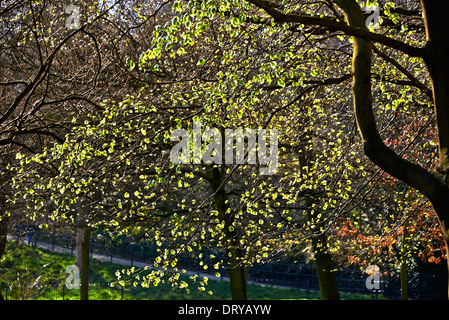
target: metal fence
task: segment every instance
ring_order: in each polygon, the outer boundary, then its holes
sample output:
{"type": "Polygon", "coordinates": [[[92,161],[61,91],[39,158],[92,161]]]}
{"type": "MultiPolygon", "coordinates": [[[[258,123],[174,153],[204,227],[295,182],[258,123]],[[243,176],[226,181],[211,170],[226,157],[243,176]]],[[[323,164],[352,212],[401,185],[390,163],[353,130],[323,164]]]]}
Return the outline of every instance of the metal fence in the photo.
{"type": "MultiPolygon", "coordinates": [[[[318,277],[314,265],[303,263],[272,263],[254,264],[248,271],[248,281],[269,286],[277,286],[319,291],[318,277]]],[[[128,240],[124,238],[112,240],[109,236],[92,236],[90,251],[91,256],[100,255],[113,263],[120,259],[126,259],[128,264],[132,266],[139,262],[152,263],[157,255],[157,247],[155,243],[143,239],[137,243],[128,240]]],[[[366,273],[357,269],[336,269],[338,287],[341,292],[364,294],[372,294],[375,299],[378,293],[382,293],[383,297],[392,299],[400,297],[400,288],[398,276],[385,276],[380,278],[380,289],[373,291],[366,288],[366,273]]],[[[48,249],[54,251],[63,249],[73,255],[76,249],[74,233],[49,233],[35,229],[31,244],[44,246],[48,249]]],[[[218,271],[213,268],[205,270],[200,266],[197,253],[190,256],[186,255],[180,257],[177,267],[201,274],[214,274],[219,271],[222,281],[228,276],[227,269],[222,267],[218,271]]],[[[415,276],[409,284],[409,297],[416,299],[421,298],[421,288],[420,277],[415,276]]],[[[25,236],[24,230],[17,229],[13,232],[18,239],[25,236]]],[[[63,286],[59,289],[61,298],[71,297],[64,290],[63,286]]],[[[214,252],[216,261],[223,259],[225,255],[214,252]]],[[[209,257],[208,252],[203,252],[203,257],[209,257]]],[[[212,265],[215,261],[207,261],[212,265]]],[[[121,296],[123,299],[123,287],[121,296]]]]}
{"type": "MultiPolygon", "coordinates": [[[[93,284],[89,284],[89,300],[139,300],[158,299],[153,292],[134,286],[130,284],[121,285],[117,283],[113,286],[108,283],[97,283],[93,284]]],[[[31,292],[25,293],[6,287],[2,288],[2,295],[5,300],[80,300],[80,290],[72,289],[68,289],[64,283],[56,286],[48,286],[43,290],[36,290],[31,292]]],[[[169,293],[165,293],[164,297],[167,297],[171,300],[184,300],[187,296],[184,290],[178,289],[171,289],[169,293]]]]}

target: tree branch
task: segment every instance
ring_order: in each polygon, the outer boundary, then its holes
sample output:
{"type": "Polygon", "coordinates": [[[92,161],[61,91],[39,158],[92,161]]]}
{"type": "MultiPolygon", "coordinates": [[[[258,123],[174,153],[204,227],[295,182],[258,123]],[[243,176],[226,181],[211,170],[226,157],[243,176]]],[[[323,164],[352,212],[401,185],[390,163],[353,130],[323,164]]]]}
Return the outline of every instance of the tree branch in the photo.
{"type": "MultiPolygon", "coordinates": [[[[365,154],[377,165],[396,178],[403,181],[421,192],[432,201],[437,190],[441,188],[441,183],[429,172],[425,169],[401,157],[385,145],[378,131],[372,105],[371,80],[372,48],[372,42],[356,37],[354,40],[353,61],[353,96],[354,110],[358,126],[362,139],[365,154]]],[[[361,28],[364,28],[365,19],[361,9],[355,0],[339,0],[338,4],[344,12],[349,25],[361,28]]]]}
{"type": "Polygon", "coordinates": [[[275,9],[272,4],[265,0],[247,0],[247,1],[264,10],[277,22],[294,23],[298,23],[306,25],[316,25],[324,27],[330,31],[341,31],[348,35],[379,43],[403,52],[411,56],[422,57],[426,54],[424,48],[418,48],[405,43],[404,42],[375,33],[369,31],[365,28],[353,26],[328,17],[322,17],[306,15],[290,14],[285,14],[275,9]]]}
{"type": "Polygon", "coordinates": [[[421,90],[433,101],[433,97],[432,90],[425,85],[425,84],[421,82],[410,72],[407,69],[401,65],[394,59],[390,57],[386,54],[374,46],[373,45],[373,49],[376,54],[394,66],[406,76],[415,86],[421,90]]]}

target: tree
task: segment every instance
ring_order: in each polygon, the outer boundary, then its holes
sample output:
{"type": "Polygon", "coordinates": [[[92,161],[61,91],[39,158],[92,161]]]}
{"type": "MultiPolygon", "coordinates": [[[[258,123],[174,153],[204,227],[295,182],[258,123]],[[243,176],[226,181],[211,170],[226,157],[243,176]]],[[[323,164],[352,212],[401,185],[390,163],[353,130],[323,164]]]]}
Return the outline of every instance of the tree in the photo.
{"type": "MultiPolygon", "coordinates": [[[[365,153],[374,163],[394,177],[399,179],[423,193],[431,202],[438,216],[447,247],[447,223],[449,216],[447,212],[449,198],[447,182],[448,162],[448,124],[449,118],[447,113],[448,95],[447,91],[449,74],[445,62],[448,55],[448,50],[444,37],[444,31],[447,24],[447,20],[435,1],[427,0],[420,1],[421,8],[412,10],[399,8],[396,12],[406,17],[422,11],[425,30],[425,40],[418,46],[412,45],[394,35],[393,29],[390,36],[369,31],[366,26],[366,18],[359,4],[353,0],[341,0],[335,2],[343,13],[346,21],[335,10],[335,16],[326,15],[325,17],[296,14],[285,10],[284,7],[262,0],[249,0],[254,4],[265,11],[278,23],[298,24],[317,26],[333,31],[342,31],[345,35],[353,37],[353,100],[355,114],[365,153]],[[379,132],[373,110],[372,87],[372,78],[371,71],[372,65],[373,43],[377,43],[400,52],[411,57],[419,57],[423,59],[431,80],[433,105],[436,120],[439,163],[434,170],[429,170],[413,163],[386,146],[379,132]]],[[[392,17],[392,11],[385,10],[386,15],[392,17]]],[[[408,77],[412,81],[417,81],[414,77],[408,77]]],[[[418,39],[424,35],[422,33],[417,35],[418,39]]],[[[409,71],[404,74],[409,76],[409,71]]],[[[329,6],[334,9],[333,5],[329,6]]]]}
{"type": "MultiPolygon", "coordinates": [[[[218,2],[212,1],[175,1],[171,6],[174,15],[155,24],[150,43],[140,54],[130,54],[126,62],[136,87],[133,95],[105,101],[105,112],[81,124],[62,146],[55,146],[56,160],[64,162],[55,179],[65,187],[63,196],[55,184],[49,189],[60,201],[58,215],[64,214],[65,206],[79,194],[91,190],[101,190],[101,201],[94,202],[99,212],[90,223],[128,228],[125,221],[146,220],[152,224],[144,226],[152,232],[156,241],[170,243],[175,248],[163,250],[157,262],[175,269],[178,256],[199,242],[213,241],[220,248],[237,251],[243,256],[240,265],[268,258],[269,254],[288,249],[305,239],[313,239],[311,247],[335,247],[328,239],[336,234],[338,218],[351,211],[347,208],[365,186],[361,179],[363,167],[355,156],[358,152],[350,125],[354,111],[364,151],[374,164],[418,190],[431,200],[440,219],[444,223],[443,205],[434,203],[442,200],[440,174],[431,175],[423,165],[411,164],[417,149],[416,138],[406,142],[408,147],[400,151],[397,145],[385,145],[382,135],[394,126],[403,129],[407,120],[388,117],[400,111],[400,105],[414,104],[428,112],[434,98],[442,88],[428,89],[428,81],[443,76],[432,68],[431,77],[403,67],[405,57],[422,58],[430,64],[429,51],[422,46],[428,22],[419,18],[421,11],[408,2],[397,8],[390,2],[386,2],[382,11],[382,35],[366,28],[366,16],[355,0],[280,3],[261,0],[218,2]],[[293,134],[283,150],[285,162],[278,176],[257,178],[252,173],[244,174],[248,185],[237,186],[238,166],[174,166],[162,155],[173,146],[169,144],[170,132],[200,117],[208,127],[222,128],[250,127],[279,128],[284,135],[293,134]],[[198,199],[192,199],[183,188],[197,192],[198,199]],[[233,191],[224,187],[237,187],[239,197],[230,196],[233,191]],[[212,195],[204,190],[205,179],[212,188],[212,195]],[[417,22],[404,23],[402,30],[397,24],[410,18],[417,22]],[[406,159],[403,154],[411,149],[414,153],[406,159]],[[301,151],[310,158],[301,162],[301,151]],[[353,77],[353,85],[350,89],[346,82],[353,77]],[[376,63],[372,63],[372,50],[376,55],[376,63]],[[354,104],[353,110],[346,110],[347,104],[354,104]],[[345,95],[352,89],[352,100],[345,95]],[[279,238],[286,242],[279,249],[279,238]],[[196,188],[188,188],[194,180],[196,188]],[[309,117],[302,116],[307,110],[309,117]],[[193,204],[185,205],[187,199],[193,204]]],[[[432,25],[431,39],[440,36],[432,25]]],[[[431,40],[429,46],[441,46],[431,40]]],[[[417,59],[412,62],[419,66],[422,62],[417,59]]],[[[45,160],[51,162],[48,151],[45,160]]],[[[426,120],[431,126],[432,116],[426,120]]],[[[180,284],[174,276],[173,283],[180,284]]]]}
{"type": "Polygon", "coordinates": [[[83,34],[87,36],[86,47],[94,43],[84,26],[77,30],[69,31],[61,26],[61,18],[54,20],[55,10],[59,3],[55,3],[49,9],[44,2],[40,3],[31,1],[4,1],[0,6],[2,37],[0,47],[1,73],[0,86],[2,91],[0,125],[0,147],[2,151],[1,175],[0,250],[0,258],[5,249],[7,233],[10,225],[17,217],[11,216],[6,200],[12,196],[11,186],[13,177],[8,167],[22,160],[14,156],[19,149],[29,154],[42,153],[42,149],[55,141],[63,142],[63,136],[70,128],[70,120],[60,116],[64,114],[69,117],[83,110],[94,110],[98,105],[89,98],[88,93],[95,87],[97,68],[91,67],[90,62],[85,63],[85,69],[72,69],[69,62],[77,63],[81,59],[71,50],[66,50],[67,45],[83,34]],[[81,77],[85,82],[77,82],[81,77]],[[62,64],[60,59],[68,61],[62,64]]]}
{"type": "MultiPolygon", "coordinates": [[[[140,34],[132,32],[136,25],[143,26],[150,25],[149,21],[163,6],[146,5],[139,1],[127,2],[122,1],[84,2],[82,6],[69,6],[63,2],[54,1],[50,4],[45,1],[6,1],[1,4],[2,27],[1,53],[2,69],[0,83],[2,91],[2,107],[0,119],[0,146],[2,150],[2,201],[12,197],[11,185],[17,175],[7,169],[11,166],[24,165],[27,157],[33,158],[40,167],[27,168],[38,176],[49,179],[61,163],[42,165],[40,156],[56,142],[63,143],[67,133],[71,132],[77,121],[81,122],[90,115],[94,115],[103,110],[100,102],[104,99],[123,99],[125,87],[130,94],[135,83],[125,63],[127,55],[133,55],[136,49],[145,44],[140,34]],[[137,11],[123,13],[123,9],[131,7],[137,11]]],[[[92,214],[92,195],[94,190],[88,190],[82,194],[85,198],[79,207],[74,207],[63,217],[70,223],[77,223],[79,227],[79,264],[85,266],[81,268],[82,278],[82,298],[87,299],[88,254],[90,233],[83,220],[92,214]],[[79,210],[84,211],[77,217],[73,214],[79,210]]],[[[22,201],[6,211],[6,202],[1,204],[0,255],[4,249],[8,224],[12,221],[19,221],[19,208],[23,204],[26,212],[26,203],[22,201]]],[[[45,227],[56,220],[51,210],[54,203],[41,194],[39,215],[47,220],[39,225],[45,227]]],[[[28,216],[32,221],[37,216],[27,211],[28,216]]]]}

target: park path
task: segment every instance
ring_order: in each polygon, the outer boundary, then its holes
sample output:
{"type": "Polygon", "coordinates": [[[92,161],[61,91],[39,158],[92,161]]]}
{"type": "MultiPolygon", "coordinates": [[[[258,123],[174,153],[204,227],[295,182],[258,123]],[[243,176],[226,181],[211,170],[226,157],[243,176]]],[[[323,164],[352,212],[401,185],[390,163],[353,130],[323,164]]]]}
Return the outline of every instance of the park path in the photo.
{"type": "MultiPolygon", "coordinates": [[[[143,268],[148,267],[153,268],[152,264],[148,262],[145,262],[134,259],[132,260],[109,255],[104,255],[90,252],[91,259],[95,259],[103,262],[107,262],[121,265],[130,267],[143,268]]],[[[37,240],[33,240],[33,244],[41,248],[54,252],[64,253],[73,255],[75,251],[70,249],[63,246],[37,240]]],[[[185,275],[192,276],[196,275],[202,278],[206,277],[210,280],[219,281],[230,281],[229,277],[225,276],[221,274],[219,278],[214,275],[215,274],[199,272],[198,270],[189,270],[185,268],[179,268],[185,270],[185,275]]],[[[275,284],[259,282],[257,281],[247,280],[247,284],[256,284],[260,286],[268,286],[286,289],[292,289],[292,287],[275,284]]],[[[19,243],[27,244],[26,237],[19,237],[16,235],[8,235],[8,240],[17,241],[19,238],[19,243]]],[[[315,290],[309,289],[308,291],[317,291],[315,290]]],[[[296,288],[299,290],[306,290],[304,289],[296,288]]]]}
{"type": "MultiPolygon", "coordinates": [[[[91,259],[95,259],[103,262],[107,262],[121,265],[131,267],[145,268],[146,267],[153,268],[153,265],[150,263],[141,261],[134,259],[132,260],[113,256],[109,255],[104,255],[96,253],[90,253],[91,259]]],[[[37,241],[33,241],[33,246],[35,245],[40,248],[59,253],[73,254],[73,251],[69,248],[46,242],[39,241],[35,240],[37,241]]],[[[229,278],[225,276],[220,276],[219,278],[214,275],[209,273],[205,273],[184,269],[186,271],[185,274],[189,276],[197,275],[200,277],[206,277],[212,280],[216,280],[229,281],[229,278]]],[[[19,243],[27,244],[26,237],[19,237],[15,235],[8,235],[8,241],[18,241],[19,238],[19,243]]],[[[260,283],[256,283],[260,285],[260,283]]]]}

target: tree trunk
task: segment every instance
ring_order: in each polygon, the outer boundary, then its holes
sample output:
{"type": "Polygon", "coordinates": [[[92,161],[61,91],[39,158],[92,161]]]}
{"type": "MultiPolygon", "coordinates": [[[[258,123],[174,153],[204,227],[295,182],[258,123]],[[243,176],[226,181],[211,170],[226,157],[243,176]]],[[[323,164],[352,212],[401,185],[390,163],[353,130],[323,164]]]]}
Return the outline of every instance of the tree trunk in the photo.
{"type": "Polygon", "coordinates": [[[213,192],[216,193],[214,199],[215,207],[218,213],[218,217],[224,224],[223,230],[225,237],[225,241],[226,253],[230,283],[231,296],[232,300],[247,300],[247,282],[244,263],[243,265],[243,252],[239,246],[238,235],[236,230],[233,225],[234,216],[227,203],[227,196],[224,186],[220,186],[224,180],[224,171],[214,166],[209,172],[209,179],[213,192]]]}
{"type": "MultiPolygon", "coordinates": [[[[6,215],[7,206],[6,201],[6,196],[2,193],[0,193],[0,246],[0,260],[1,260],[6,249],[8,222],[8,218],[6,215]]],[[[4,300],[1,290],[3,288],[0,288],[0,300],[4,300]]]]}
{"type": "MultiPolygon", "coordinates": [[[[1,215],[2,214],[1,210],[3,210],[0,208],[0,253],[0,260],[1,260],[6,249],[7,237],[7,232],[8,219],[5,215],[1,215]]],[[[0,206],[1,208],[1,203],[0,206]]]]}
{"type": "Polygon", "coordinates": [[[407,279],[407,263],[405,259],[404,258],[401,262],[400,276],[401,288],[401,300],[408,300],[408,296],[407,279]]]}
{"type": "Polygon", "coordinates": [[[82,203],[79,208],[79,211],[77,225],[76,248],[76,264],[80,271],[80,300],[88,300],[89,298],[88,294],[89,284],[90,247],[91,227],[88,226],[87,219],[89,212],[89,205],[85,203],[82,203]]]}
{"type": "MultiPolygon", "coordinates": [[[[321,210],[319,204],[319,199],[312,196],[306,196],[304,200],[304,204],[306,208],[308,221],[313,222],[315,226],[314,230],[319,230],[317,234],[311,236],[312,248],[314,258],[314,262],[317,272],[321,297],[322,300],[340,300],[340,298],[336,276],[331,256],[328,250],[327,243],[326,234],[320,230],[320,220],[317,213],[321,210]]],[[[315,157],[315,146],[312,140],[308,142],[313,144],[313,148],[308,149],[306,144],[303,147],[303,151],[299,157],[301,168],[310,166],[312,161],[315,157]]],[[[313,132],[311,132],[306,135],[313,136],[313,132]]]]}
{"type": "MultiPolygon", "coordinates": [[[[359,131],[361,135],[365,153],[374,163],[391,175],[418,190],[430,200],[438,217],[442,230],[444,240],[447,252],[449,239],[449,114],[449,48],[446,35],[449,28],[449,23],[444,10],[441,10],[441,3],[434,0],[421,0],[426,33],[426,47],[422,50],[415,50],[424,60],[428,68],[432,84],[432,90],[435,116],[436,120],[439,152],[439,163],[435,171],[431,172],[401,157],[384,144],[377,128],[372,106],[371,82],[372,42],[355,37],[352,65],[353,71],[353,100],[355,113],[359,131]]],[[[365,30],[365,17],[360,7],[355,0],[337,0],[336,2],[344,12],[348,25],[365,30]]],[[[449,271],[449,258],[447,261],[449,271]]]]}
{"type": "MultiPolygon", "coordinates": [[[[433,203],[433,207],[434,207],[436,212],[439,219],[439,225],[440,223],[442,229],[443,239],[445,246],[446,250],[446,254],[448,254],[449,252],[449,231],[447,226],[449,226],[449,222],[448,219],[444,219],[442,215],[447,215],[449,208],[449,201],[448,203],[444,203],[443,199],[441,202],[433,203]],[[441,205],[442,206],[444,207],[440,209],[441,205]]],[[[448,272],[448,289],[447,294],[449,300],[449,258],[447,257],[446,256],[446,260],[448,272]]]]}
{"type": "Polygon", "coordinates": [[[313,258],[316,269],[319,283],[321,298],[323,300],[340,300],[340,298],[336,276],[331,255],[328,250],[326,234],[320,230],[320,223],[318,218],[317,220],[317,214],[313,214],[314,211],[319,210],[319,206],[314,207],[313,205],[317,200],[312,197],[305,197],[305,204],[307,212],[307,217],[309,221],[314,221],[315,225],[314,229],[319,230],[318,233],[311,236],[313,258]]]}
{"type": "Polygon", "coordinates": [[[88,300],[89,277],[89,273],[90,257],[89,258],[90,250],[90,246],[91,228],[87,226],[78,226],[76,244],[76,264],[80,271],[80,300],[88,300]]]}
{"type": "Polygon", "coordinates": [[[325,234],[323,234],[316,237],[312,238],[312,245],[314,253],[314,260],[318,276],[320,291],[322,300],[340,300],[340,298],[336,276],[333,265],[331,256],[327,249],[327,244],[325,234]]]}
{"type": "Polygon", "coordinates": [[[406,220],[402,236],[401,247],[401,267],[400,271],[401,293],[401,300],[408,300],[407,278],[407,244],[406,246],[407,232],[408,220],[406,220]]]}
{"type": "MultiPolygon", "coordinates": [[[[340,300],[340,298],[336,276],[331,256],[328,250],[326,237],[326,233],[320,233],[312,236],[311,240],[315,266],[317,271],[321,297],[322,300],[340,300]]],[[[312,212],[318,209],[313,207],[313,204],[316,200],[311,197],[306,197],[305,202],[308,220],[312,221],[314,217],[316,222],[315,229],[319,229],[319,222],[316,217],[312,212]]]]}
{"type": "MultiPolygon", "coordinates": [[[[449,45],[447,39],[447,31],[449,27],[449,20],[437,1],[429,0],[421,0],[421,4],[423,8],[423,14],[426,31],[426,55],[423,59],[428,67],[430,76],[432,81],[432,88],[437,128],[439,152],[439,161],[437,169],[434,175],[441,183],[440,188],[435,190],[432,194],[428,196],[434,207],[439,219],[442,229],[447,253],[448,252],[449,234],[448,230],[449,226],[449,62],[449,45]]],[[[447,261],[449,271],[449,258],[447,261]]]]}
{"type": "Polygon", "coordinates": [[[228,265],[228,269],[230,281],[230,286],[231,296],[232,300],[247,300],[247,281],[244,267],[242,264],[242,255],[240,249],[231,248],[226,250],[227,259],[228,265]]]}

